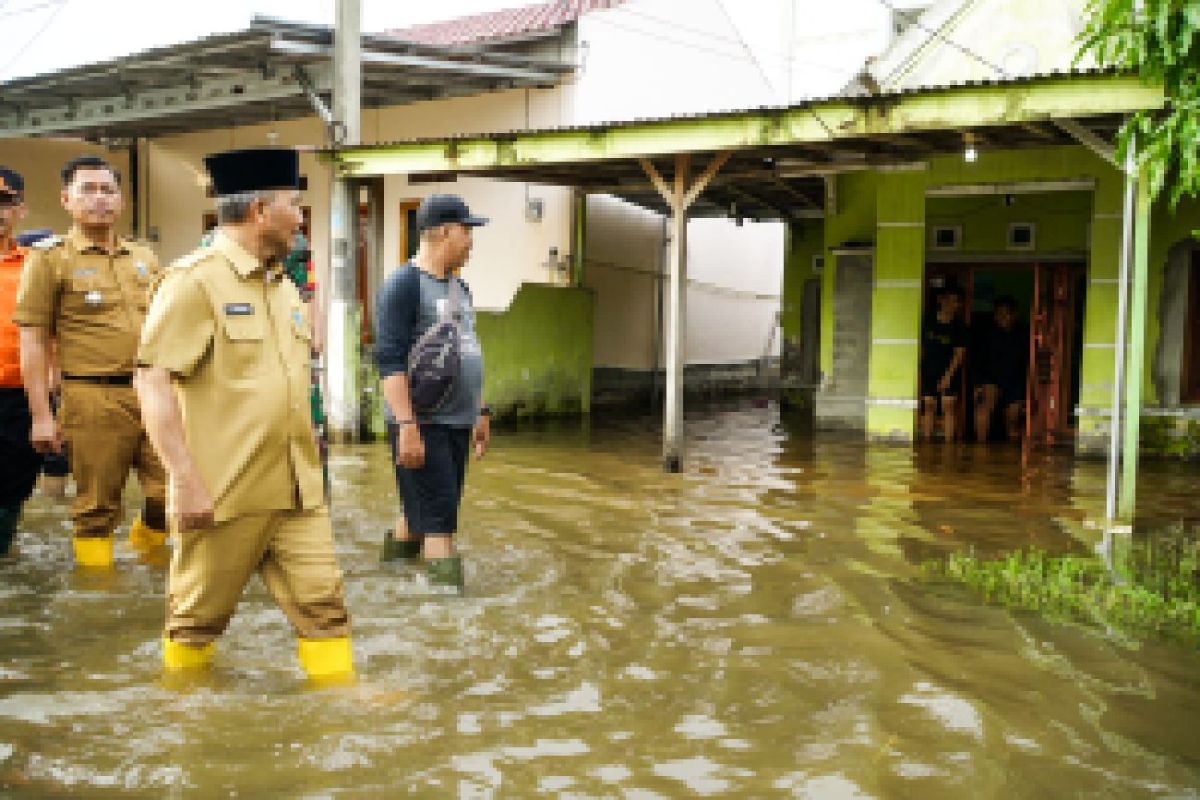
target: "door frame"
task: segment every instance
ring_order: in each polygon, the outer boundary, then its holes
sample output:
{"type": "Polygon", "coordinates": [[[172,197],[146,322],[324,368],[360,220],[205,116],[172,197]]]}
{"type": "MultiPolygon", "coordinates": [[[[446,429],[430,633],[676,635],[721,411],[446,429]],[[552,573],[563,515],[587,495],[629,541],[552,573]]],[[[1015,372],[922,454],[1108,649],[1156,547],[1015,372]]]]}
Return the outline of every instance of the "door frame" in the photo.
{"type": "MultiPolygon", "coordinates": [[[[1039,269],[1054,267],[1068,267],[1070,279],[1068,283],[1069,303],[1065,325],[1066,339],[1063,344],[1061,391],[1060,401],[1065,409],[1069,407],[1071,389],[1075,382],[1074,373],[1083,365],[1075,363],[1072,338],[1077,321],[1084,312],[1086,300],[1075,289],[1080,275],[1086,275],[1087,263],[1085,258],[1071,255],[1053,257],[965,258],[961,261],[942,258],[926,262],[923,283],[922,304],[922,322],[929,308],[933,277],[941,275],[954,280],[965,295],[962,322],[970,329],[977,271],[1000,271],[1027,272],[1036,282],[1039,269]]],[[[967,382],[971,364],[971,353],[969,348],[960,377],[957,429],[964,440],[970,418],[972,392],[967,382]]],[[[1030,396],[1033,361],[1034,309],[1033,303],[1026,311],[1026,322],[1030,351],[1030,363],[1026,378],[1025,429],[1030,430],[1032,407],[1030,396]]],[[[1071,423],[1071,415],[1068,411],[1061,414],[1060,428],[1052,433],[1056,437],[1070,437],[1075,433],[1071,423]]],[[[918,348],[918,375],[921,354],[918,348]]]]}

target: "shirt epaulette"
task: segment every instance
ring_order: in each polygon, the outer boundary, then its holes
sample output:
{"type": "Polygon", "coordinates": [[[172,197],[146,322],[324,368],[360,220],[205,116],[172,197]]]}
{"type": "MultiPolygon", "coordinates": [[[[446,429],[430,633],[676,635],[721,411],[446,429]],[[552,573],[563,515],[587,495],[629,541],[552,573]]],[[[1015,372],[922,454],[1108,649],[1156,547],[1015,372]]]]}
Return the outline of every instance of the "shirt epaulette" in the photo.
{"type": "Polygon", "coordinates": [[[34,242],[31,246],[36,249],[43,250],[48,250],[61,245],[65,241],[62,236],[56,235],[51,235],[34,242]]]}
{"type": "Polygon", "coordinates": [[[188,269],[211,255],[212,251],[208,248],[202,247],[172,262],[171,269],[188,269]]]}

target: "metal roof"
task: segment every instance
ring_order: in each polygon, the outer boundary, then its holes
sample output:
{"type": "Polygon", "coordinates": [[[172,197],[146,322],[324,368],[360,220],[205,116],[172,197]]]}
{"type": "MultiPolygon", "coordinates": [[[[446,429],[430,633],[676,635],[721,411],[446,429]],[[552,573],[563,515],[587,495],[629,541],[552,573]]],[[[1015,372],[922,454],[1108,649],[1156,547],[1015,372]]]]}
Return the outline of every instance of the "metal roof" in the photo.
{"type": "MultiPolygon", "coordinates": [[[[145,137],[308,116],[314,113],[310,95],[329,95],[333,46],[333,28],[256,17],[247,29],[150,50],[109,61],[0,83],[0,138],[54,135],[69,135],[98,140],[145,137]]],[[[522,87],[554,85],[575,69],[573,65],[528,54],[420,44],[385,35],[362,36],[362,107],[369,108],[522,87]]]]}
{"type": "Polygon", "coordinates": [[[877,168],[904,168],[938,155],[961,153],[968,135],[981,149],[1002,150],[1084,144],[1111,161],[1116,132],[1129,111],[1161,104],[1162,93],[1114,70],[1089,70],[1072,73],[1055,73],[1005,80],[989,80],[863,96],[832,96],[790,105],[579,125],[361,145],[325,151],[348,175],[403,171],[411,182],[440,182],[458,176],[475,176],[575,187],[590,192],[610,194],[662,213],[669,210],[641,165],[644,158],[666,177],[673,173],[675,154],[690,153],[695,171],[725,151],[731,155],[690,211],[693,216],[731,216],[758,219],[797,219],[824,214],[826,175],[877,168]],[[988,95],[978,112],[971,111],[972,97],[988,95]]]}

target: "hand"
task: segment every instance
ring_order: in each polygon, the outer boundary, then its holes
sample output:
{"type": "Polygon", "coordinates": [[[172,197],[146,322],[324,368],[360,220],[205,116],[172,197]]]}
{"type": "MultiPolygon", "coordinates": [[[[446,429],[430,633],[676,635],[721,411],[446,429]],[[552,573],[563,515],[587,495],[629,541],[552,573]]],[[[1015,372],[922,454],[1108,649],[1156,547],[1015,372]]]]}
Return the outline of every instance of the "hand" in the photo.
{"type": "Polygon", "coordinates": [[[30,439],[33,449],[40,454],[61,453],[63,449],[63,439],[56,419],[53,416],[34,418],[30,432],[30,439]]]}
{"type": "Polygon", "coordinates": [[[423,466],[425,457],[425,449],[418,424],[401,424],[398,436],[396,464],[407,469],[419,469],[423,466]]]}
{"type": "Polygon", "coordinates": [[[182,532],[212,527],[215,523],[214,516],[214,502],[210,493],[198,475],[177,475],[172,473],[170,477],[170,496],[172,500],[172,513],[175,518],[178,531],[182,532]]]}
{"type": "Polygon", "coordinates": [[[473,438],[474,451],[476,460],[481,459],[488,451],[490,444],[490,417],[486,415],[481,415],[478,419],[473,431],[473,438]]]}

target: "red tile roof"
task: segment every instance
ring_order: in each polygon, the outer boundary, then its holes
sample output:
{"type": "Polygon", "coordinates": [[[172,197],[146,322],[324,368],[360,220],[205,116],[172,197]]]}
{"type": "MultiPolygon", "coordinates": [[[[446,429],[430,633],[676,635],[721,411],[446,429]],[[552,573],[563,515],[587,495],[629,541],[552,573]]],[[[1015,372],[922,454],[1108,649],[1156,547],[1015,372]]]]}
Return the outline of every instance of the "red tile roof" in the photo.
{"type": "Polygon", "coordinates": [[[548,32],[575,21],[584,14],[621,5],[627,0],[553,0],[546,2],[473,15],[456,19],[387,31],[385,35],[419,43],[444,46],[473,44],[532,33],[548,32]]]}

